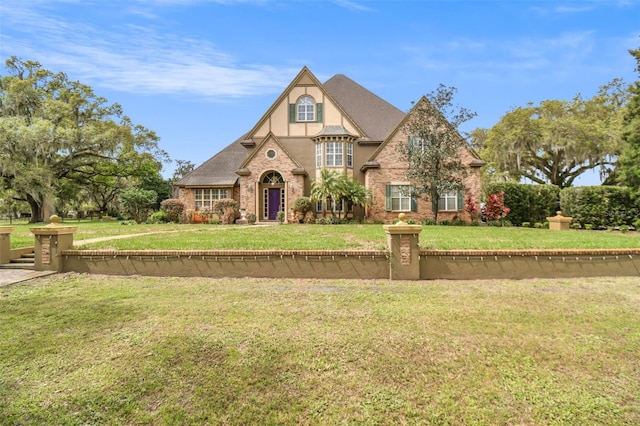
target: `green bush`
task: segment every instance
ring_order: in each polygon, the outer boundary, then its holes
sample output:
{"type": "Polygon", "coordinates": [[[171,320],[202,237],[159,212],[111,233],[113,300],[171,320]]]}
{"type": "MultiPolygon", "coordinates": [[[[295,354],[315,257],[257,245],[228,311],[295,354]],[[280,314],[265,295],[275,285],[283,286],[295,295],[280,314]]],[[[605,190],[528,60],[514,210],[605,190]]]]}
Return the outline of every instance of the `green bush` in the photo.
{"type": "Polygon", "coordinates": [[[515,226],[521,226],[523,222],[528,222],[532,223],[544,221],[549,216],[555,213],[556,202],[560,191],[558,187],[554,185],[522,184],[510,182],[487,184],[483,189],[485,196],[492,194],[497,194],[504,191],[504,205],[510,209],[508,218],[515,226]]]}
{"type": "Polygon", "coordinates": [[[165,211],[161,210],[154,213],[148,218],[147,223],[156,224],[169,222],[165,211]]]}
{"type": "Polygon", "coordinates": [[[283,223],[285,218],[285,213],[282,211],[278,211],[277,214],[277,221],[281,223],[283,223]]]}
{"type": "Polygon", "coordinates": [[[253,213],[251,213],[247,215],[247,220],[249,224],[255,224],[257,220],[257,216],[253,213]]]}
{"type": "Polygon", "coordinates": [[[589,223],[596,229],[605,229],[609,226],[631,225],[638,215],[638,206],[632,201],[630,188],[624,187],[601,186],[565,187],[560,194],[560,199],[563,215],[572,217],[573,221],[583,226],[589,223]]]}

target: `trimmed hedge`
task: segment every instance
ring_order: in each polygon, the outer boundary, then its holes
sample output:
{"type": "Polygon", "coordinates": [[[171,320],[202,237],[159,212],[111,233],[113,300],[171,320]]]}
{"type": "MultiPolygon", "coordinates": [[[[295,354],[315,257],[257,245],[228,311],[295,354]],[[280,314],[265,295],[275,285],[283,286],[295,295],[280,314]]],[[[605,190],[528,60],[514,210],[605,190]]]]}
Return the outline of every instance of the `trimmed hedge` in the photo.
{"type": "Polygon", "coordinates": [[[583,228],[588,224],[592,225],[594,229],[604,229],[624,225],[632,225],[638,219],[639,209],[637,204],[632,201],[631,192],[628,187],[602,186],[585,186],[583,187],[572,187],[563,189],[560,194],[560,199],[563,215],[572,217],[574,222],[580,224],[583,228]]]}
{"type": "Polygon", "coordinates": [[[506,217],[513,225],[520,226],[526,222],[533,223],[546,221],[547,217],[555,215],[556,205],[560,191],[559,187],[554,185],[522,184],[510,182],[496,183],[489,184],[484,187],[485,196],[487,197],[491,194],[497,194],[504,191],[504,205],[510,209],[509,213],[506,217]]]}

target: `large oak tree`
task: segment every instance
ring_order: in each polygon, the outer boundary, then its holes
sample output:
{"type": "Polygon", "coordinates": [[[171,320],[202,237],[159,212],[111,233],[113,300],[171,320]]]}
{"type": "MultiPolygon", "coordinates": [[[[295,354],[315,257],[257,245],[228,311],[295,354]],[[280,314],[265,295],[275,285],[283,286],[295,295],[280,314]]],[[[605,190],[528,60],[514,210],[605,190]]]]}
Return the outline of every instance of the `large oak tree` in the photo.
{"type": "Polygon", "coordinates": [[[92,189],[89,183],[112,180],[113,185],[121,185],[121,177],[134,177],[140,170],[158,169],[167,154],[158,149],[158,138],[155,133],[142,126],[133,124],[123,113],[120,105],[107,103],[106,99],[96,95],[90,86],[71,80],[63,73],[56,73],[43,69],[38,62],[26,61],[13,57],[6,61],[7,74],[0,77],[0,175],[3,187],[10,188],[22,199],[28,202],[32,211],[32,222],[43,221],[45,204],[52,204],[61,194],[63,188],[69,188],[68,181],[74,182],[80,188],[92,189]]]}
{"type": "Polygon", "coordinates": [[[629,95],[620,79],[616,79],[606,85],[601,87],[596,95],[588,100],[578,95],[569,101],[561,100],[546,100],[537,105],[529,104],[525,107],[518,107],[505,114],[498,123],[483,135],[481,157],[489,163],[489,167],[497,174],[514,181],[524,178],[540,184],[553,184],[562,188],[572,186],[574,180],[589,170],[597,169],[604,179],[611,172],[622,149],[623,145],[620,135],[623,108],[629,95]]]}

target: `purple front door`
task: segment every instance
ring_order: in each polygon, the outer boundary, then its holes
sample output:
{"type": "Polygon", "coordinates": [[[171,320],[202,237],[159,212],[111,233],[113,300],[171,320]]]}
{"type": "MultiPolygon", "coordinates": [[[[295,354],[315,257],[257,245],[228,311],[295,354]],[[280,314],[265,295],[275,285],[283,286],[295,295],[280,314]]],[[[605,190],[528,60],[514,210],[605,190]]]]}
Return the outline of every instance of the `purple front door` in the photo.
{"type": "Polygon", "coordinates": [[[281,196],[281,188],[268,188],[268,220],[277,220],[277,214],[280,210],[281,196]]]}

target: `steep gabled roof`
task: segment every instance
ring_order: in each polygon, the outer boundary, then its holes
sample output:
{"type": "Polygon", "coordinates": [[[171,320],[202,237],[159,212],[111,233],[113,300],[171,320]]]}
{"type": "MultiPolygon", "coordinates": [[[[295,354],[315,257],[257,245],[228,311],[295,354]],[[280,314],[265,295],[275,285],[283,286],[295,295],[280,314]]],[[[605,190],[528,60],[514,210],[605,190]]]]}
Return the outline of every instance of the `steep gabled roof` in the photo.
{"type": "MultiPolygon", "coordinates": [[[[404,127],[411,118],[412,112],[424,103],[432,104],[427,97],[423,95],[419,101],[415,103],[411,110],[399,121],[392,131],[391,131],[383,142],[370,157],[363,167],[367,169],[367,165],[371,166],[375,166],[377,163],[376,159],[390,141],[394,135],[404,127]]],[[[471,165],[473,167],[480,167],[486,164],[479,156],[475,150],[470,147],[466,140],[464,146],[474,158],[471,165]]],[[[450,129],[450,131],[455,132],[463,141],[464,139],[457,129],[445,118],[440,111],[434,108],[434,112],[440,117],[440,121],[450,129]]]]}
{"type": "Polygon", "coordinates": [[[368,138],[373,141],[383,141],[396,127],[404,117],[405,113],[360,85],[346,76],[338,73],[323,84],[324,88],[341,107],[350,118],[355,121],[359,128],[363,130],[368,138]]]}
{"type": "Polygon", "coordinates": [[[267,142],[272,141],[287,155],[296,166],[297,168],[301,168],[300,164],[288,151],[280,142],[279,140],[273,133],[269,132],[255,148],[250,155],[243,160],[238,167],[239,169],[245,168],[258,153],[260,150],[267,142]]]}
{"type": "Polygon", "coordinates": [[[174,184],[179,187],[192,186],[231,186],[235,184],[239,178],[236,172],[238,165],[242,163],[247,157],[247,149],[240,144],[244,136],[229,145],[174,184]]]}

